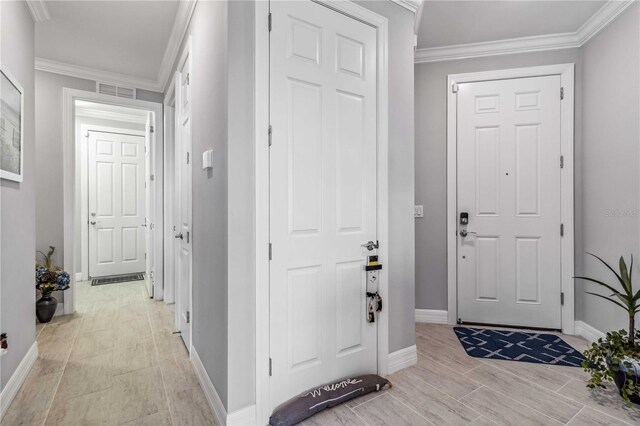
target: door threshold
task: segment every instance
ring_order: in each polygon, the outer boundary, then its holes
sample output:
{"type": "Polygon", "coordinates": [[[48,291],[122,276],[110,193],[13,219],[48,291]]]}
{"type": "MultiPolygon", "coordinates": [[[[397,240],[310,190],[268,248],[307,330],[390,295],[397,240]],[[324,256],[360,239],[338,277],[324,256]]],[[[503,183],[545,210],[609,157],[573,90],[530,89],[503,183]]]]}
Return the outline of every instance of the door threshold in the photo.
{"type": "Polygon", "coordinates": [[[492,327],[510,329],[526,330],[541,331],[545,331],[562,332],[562,329],[550,328],[539,327],[523,326],[517,325],[499,324],[491,323],[471,322],[463,321],[459,318],[456,325],[470,325],[477,326],[492,327]]]}

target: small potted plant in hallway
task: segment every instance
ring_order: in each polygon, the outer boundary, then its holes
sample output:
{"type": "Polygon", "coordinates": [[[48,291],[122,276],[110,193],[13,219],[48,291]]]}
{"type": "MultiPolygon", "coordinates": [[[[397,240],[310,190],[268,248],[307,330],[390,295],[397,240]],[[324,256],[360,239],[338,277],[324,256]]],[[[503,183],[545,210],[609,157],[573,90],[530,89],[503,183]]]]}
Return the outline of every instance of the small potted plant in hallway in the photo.
{"type": "Polygon", "coordinates": [[[36,303],[36,316],[41,323],[45,323],[50,322],[56,311],[58,301],[52,296],[52,292],[57,291],[63,291],[69,289],[70,279],[69,274],[58,267],[53,265],[53,255],[56,247],[50,246],[50,250],[46,254],[40,251],[37,252],[43,256],[43,263],[36,263],[35,276],[36,280],[36,289],[41,292],[41,297],[36,303]]]}
{"type": "Polygon", "coordinates": [[[608,332],[604,338],[600,338],[584,353],[585,359],[582,364],[583,369],[590,373],[591,377],[587,385],[591,389],[606,388],[606,381],[614,381],[619,390],[620,394],[629,405],[633,402],[640,405],[640,333],[635,328],[635,316],[640,306],[640,289],[634,293],[632,280],[633,262],[633,255],[628,268],[623,257],[619,258],[619,273],[612,267],[599,257],[589,253],[607,267],[616,276],[616,285],[611,285],[593,278],[581,277],[576,278],[597,284],[612,293],[608,296],[586,291],[585,293],[604,299],[618,306],[625,311],[628,316],[628,331],[624,330],[608,332]],[[619,283],[620,290],[616,289],[619,283]]]}

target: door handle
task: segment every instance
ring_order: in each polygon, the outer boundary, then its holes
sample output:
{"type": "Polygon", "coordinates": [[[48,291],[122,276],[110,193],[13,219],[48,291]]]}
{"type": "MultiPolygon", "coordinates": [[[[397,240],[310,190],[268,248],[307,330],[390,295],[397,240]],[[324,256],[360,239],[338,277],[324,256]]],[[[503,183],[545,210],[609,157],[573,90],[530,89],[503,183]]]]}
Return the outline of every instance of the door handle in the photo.
{"type": "Polygon", "coordinates": [[[379,244],[377,240],[375,243],[373,241],[369,241],[365,244],[361,245],[361,247],[363,247],[367,248],[368,251],[372,251],[373,249],[377,249],[379,248],[379,244]]]}
{"type": "Polygon", "coordinates": [[[92,225],[96,225],[97,222],[95,220],[91,220],[90,223],[92,225]]]}
{"type": "Polygon", "coordinates": [[[182,240],[183,239],[183,235],[184,234],[180,233],[176,235],[175,234],[174,238],[182,240]]]}
{"type": "Polygon", "coordinates": [[[463,229],[459,231],[460,236],[463,237],[463,238],[468,236],[468,234],[472,234],[476,235],[477,233],[473,231],[468,231],[465,229],[463,229]]]}

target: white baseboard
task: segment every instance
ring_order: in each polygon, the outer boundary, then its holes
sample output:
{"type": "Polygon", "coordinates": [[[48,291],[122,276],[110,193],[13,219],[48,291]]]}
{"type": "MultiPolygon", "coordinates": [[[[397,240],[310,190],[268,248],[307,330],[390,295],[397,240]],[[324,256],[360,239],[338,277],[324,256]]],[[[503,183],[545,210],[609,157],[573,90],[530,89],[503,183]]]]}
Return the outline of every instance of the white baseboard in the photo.
{"type": "Polygon", "coordinates": [[[415,322],[420,323],[446,324],[448,324],[448,311],[444,310],[415,309],[415,322]]]}
{"type": "Polygon", "coordinates": [[[594,327],[582,321],[575,321],[575,327],[574,332],[578,335],[583,337],[590,342],[596,342],[599,338],[603,338],[607,335],[594,327]]]}
{"type": "Polygon", "coordinates": [[[82,272],[79,272],[75,274],[75,280],[76,282],[83,281],[82,278],[82,272]]]}
{"type": "Polygon", "coordinates": [[[34,342],[30,349],[27,352],[0,394],[0,419],[4,416],[27,376],[36,361],[38,357],[38,347],[37,342],[34,342]]]}
{"type": "Polygon", "coordinates": [[[225,408],[198,355],[194,347],[192,347],[190,358],[198,379],[216,419],[216,423],[220,425],[226,425],[227,413],[225,408]]]}
{"type": "Polygon", "coordinates": [[[59,316],[64,315],[64,302],[58,302],[54,316],[59,316]]]}
{"type": "Polygon", "coordinates": [[[388,359],[388,373],[391,374],[398,371],[411,366],[415,365],[417,362],[417,349],[416,344],[412,346],[408,347],[389,354],[388,359]]]}
{"type": "Polygon", "coordinates": [[[227,421],[227,425],[232,426],[242,426],[255,425],[257,424],[256,417],[256,406],[252,405],[228,414],[227,421]]]}

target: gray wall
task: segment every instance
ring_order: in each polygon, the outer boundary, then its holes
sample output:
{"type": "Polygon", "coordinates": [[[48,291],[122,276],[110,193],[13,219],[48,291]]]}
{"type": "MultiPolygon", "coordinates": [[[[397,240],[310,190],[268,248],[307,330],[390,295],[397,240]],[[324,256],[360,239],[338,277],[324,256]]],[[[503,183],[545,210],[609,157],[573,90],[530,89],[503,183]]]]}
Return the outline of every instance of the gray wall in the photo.
{"type": "Polygon", "coordinates": [[[228,161],[228,271],[228,411],[232,412],[253,404],[255,400],[255,250],[254,154],[254,66],[254,1],[231,1],[228,5],[228,161]]]}
{"type": "Polygon", "coordinates": [[[414,161],[414,78],[413,55],[413,14],[394,3],[383,1],[358,1],[357,3],[389,19],[389,43],[388,47],[389,81],[389,131],[388,135],[389,145],[388,167],[389,183],[389,247],[383,248],[389,252],[389,264],[385,265],[388,271],[389,291],[389,299],[386,304],[389,317],[389,351],[393,352],[415,344],[414,323],[415,291],[415,234],[413,214],[415,178],[414,161]]]}
{"type": "Polygon", "coordinates": [[[56,254],[54,260],[58,265],[63,265],[64,236],[63,231],[63,168],[62,135],[63,120],[62,107],[63,102],[62,95],[63,87],[82,90],[95,91],[95,82],[36,70],[35,76],[36,100],[36,154],[35,158],[36,168],[36,243],[37,249],[46,253],[49,245],[56,246],[56,254]]]}
{"type": "Polygon", "coordinates": [[[5,386],[35,340],[34,268],[35,254],[35,169],[34,82],[34,24],[26,2],[1,2],[1,3],[0,61],[4,70],[10,73],[24,88],[24,179],[22,183],[0,180],[0,232],[1,236],[0,285],[0,330],[9,334],[9,352],[0,359],[0,391],[5,386]]]}
{"type": "MultiPolygon", "coordinates": [[[[63,183],[62,120],[63,88],[68,88],[96,92],[96,81],[88,80],[40,71],[35,71],[36,121],[36,202],[37,206],[36,219],[36,245],[38,250],[46,251],[49,245],[56,246],[55,262],[60,265],[64,263],[63,254],[64,246],[63,223],[63,183]]],[[[143,90],[137,90],[137,99],[158,102],[162,102],[162,94],[143,90]]],[[[76,254],[80,247],[75,247],[76,254]]]]}
{"type": "MultiPolygon", "coordinates": [[[[416,204],[424,204],[424,218],[416,218],[416,309],[447,310],[447,293],[446,186],[446,122],[447,76],[451,74],[567,63],[576,63],[576,113],[575,130],[576,176],[580,176],[581,140],[581,61],[579,48],[554,51],[489,57],[415,65],[415,117],[416,121],[415,190],[416,204]]],[[[580,209],[576,207],[576,230],[580,230],[581,216],[580,209]]],[[[576,179],[576,199],[580,198],[579,179],[576,179]]],[[[581,252],[581,240],[576,240],[576,252],[581,252]]],[[[580,232],[576,232],[576,238],[580,237],[580,232]]]]}
{"type": "MultiPolygon", "coordinates": [[[[583,196],[581,207],[583,215],[584,250],[576,254],[583,258],[583,269],[576,272],[612,282],[611,275],[584,251],[592,252],[615,264],[620,255],[624,255],[628,261],[632,253],[637,261],[640,256],[640,162],[640,57],[640,7],[637,2],[583,47],[583,83],[582,87],[584,100],[583,115],[583,173],[581,177],[583,196]]],[[[591,284],[579,283],[577,289],[580,319],[602,331],[627,328],[627,320],[622,310],[612,304],[595,297],[582,293],[581,289],[596,290],[591,284]]],[[[637,289],[640,278],[636,268],[634,278],[637,289]]]]}
{"type": "MultiPolygon", "coordinates": [[[[227,244],[228,222],[228,189],[227,96],[227,2],[217,2],[199,1],[195,8],[181,51],[188,37],[192,35],[192,157],[194,161],[192,182],[193,198],[192,248],[193,252],[193,345],[225,407],[228,407],[228,291],[228,253],[227,244]],[[200,169],[201,152],[213,148],[213,168],[207,171],[200,169]]],[[[244,309],[249,310],[251,301],[247,301],[248,305],[244,309]]],[[[177,62],[172,69],[177,70],[177,62]]]]}

